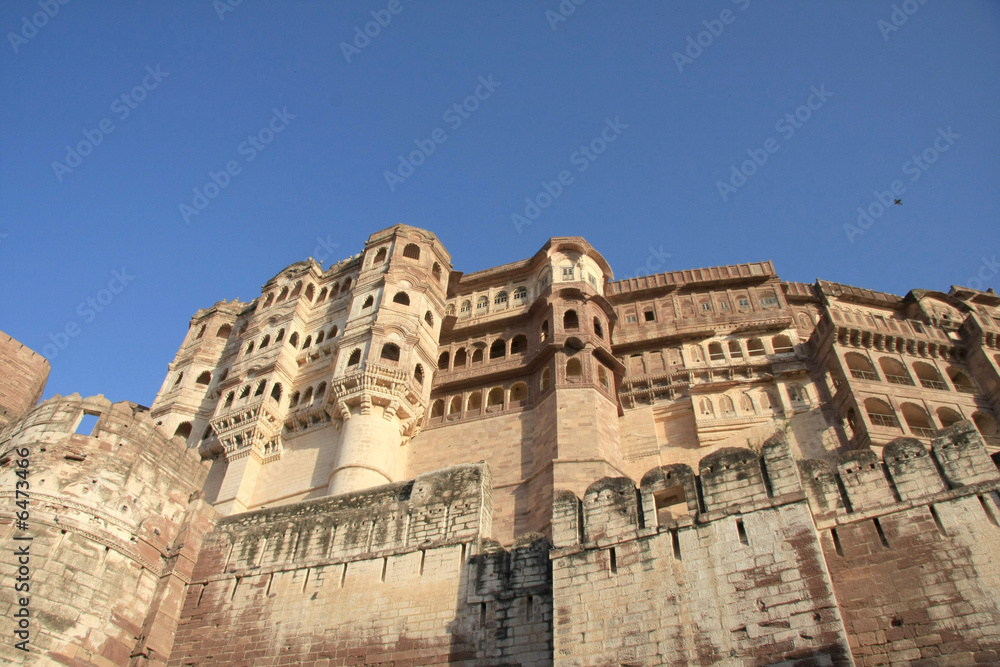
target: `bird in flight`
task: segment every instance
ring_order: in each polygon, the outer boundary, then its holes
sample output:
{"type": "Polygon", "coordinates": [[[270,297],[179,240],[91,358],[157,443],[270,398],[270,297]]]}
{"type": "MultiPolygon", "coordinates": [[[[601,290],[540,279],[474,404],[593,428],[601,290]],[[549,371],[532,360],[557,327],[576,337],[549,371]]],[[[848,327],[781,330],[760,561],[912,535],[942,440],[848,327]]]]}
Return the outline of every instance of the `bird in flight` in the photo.
{"type": "Polygon", "coordinates": [[[902,205],[902,200],[900,199],[894,199],[894,205],[902,205]]]}

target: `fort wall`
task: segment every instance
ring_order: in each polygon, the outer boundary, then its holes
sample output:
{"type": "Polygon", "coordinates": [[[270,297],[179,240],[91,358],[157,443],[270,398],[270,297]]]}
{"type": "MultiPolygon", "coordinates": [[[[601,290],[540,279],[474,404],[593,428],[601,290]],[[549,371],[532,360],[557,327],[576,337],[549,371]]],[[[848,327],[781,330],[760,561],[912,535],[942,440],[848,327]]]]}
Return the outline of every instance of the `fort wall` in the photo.
{"type": "Polygon", "coordinates": [[[48,360],[0,330],[0,428],[15,420],[30,410],[41,398],[48,376],[50,368],[48,360]]]}

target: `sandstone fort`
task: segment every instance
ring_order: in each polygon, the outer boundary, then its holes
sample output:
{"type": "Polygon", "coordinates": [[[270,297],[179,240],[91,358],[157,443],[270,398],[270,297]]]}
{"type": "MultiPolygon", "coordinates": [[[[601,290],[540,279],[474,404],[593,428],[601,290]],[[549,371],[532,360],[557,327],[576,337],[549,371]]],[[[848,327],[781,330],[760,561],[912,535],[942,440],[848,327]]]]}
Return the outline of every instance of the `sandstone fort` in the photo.
{"type": "Polygon", "coordinates": [[[554,665],[558,666],[1000,664],[1000,308],[998,294],[958,286],[900,296],[821,280],[811,284],[783,281],[769,261],[675,271],[618,281],[598,250],[579,237],[553,238],[526,260],[465,274],[433,233],[402,224],[371,235],[361,253],[325,268],[310,258],[273,275],[252,302],[222,301],[196,312],[152,406],[74,395],[39,402],[49,363],[7,335],[0,335],[1,662],[51,665],[309,665],[554,665]],[[30,534],[30,653],[16,649],[15,546],[30,534]],[[30,451],[30,526],[25,532],[15,522],[18,459],[30,451]]]}

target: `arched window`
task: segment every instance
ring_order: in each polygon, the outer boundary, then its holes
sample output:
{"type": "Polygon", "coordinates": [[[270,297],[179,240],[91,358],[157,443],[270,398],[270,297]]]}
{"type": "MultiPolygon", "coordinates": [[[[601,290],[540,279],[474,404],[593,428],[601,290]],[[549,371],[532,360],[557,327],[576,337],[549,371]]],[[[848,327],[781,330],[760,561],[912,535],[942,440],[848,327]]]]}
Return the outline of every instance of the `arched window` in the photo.
{"type": "Polygon", "coordinates": [[[429,310],[425,312],[424,321],[430,326],[434,327],[434,318],[432,312],[429,310]]]}
{"type": "Polygon", "coordinates": [[[301,401],[303,405],[307,405],[311,403],[313,399],[313,391],[312,387],[308,387],[303,393],[301,401]]]}
{"type": "Polygon", "coordinates": [[[325,337],[325,331],[321,330],[317,333],[316,344],[318,345],[322,343],[325,337]]]}
{"type": "Polygon", "coordinates": [[[740,409],[746,412],[751,413],[755,412],[753,404],[752,398],[749,392],[743,392],[740,396],[740,409]]]}
{"type": "Polygon", "coordinates": [[[295,407],[299,404],[300,400],[300,393],[297,391],[291,395],[289,403],[289,408],[295,407]]]}
{"type": "Polygon", "coordinates": [[[350,353],[347,363],[348,367],[356,365],[360,363],[361,350],[357,348],[350,353]]]}
{"type": "Polygon", "coordinates": [[[323,286],[316,301],[317,305],[324,302],[328,294],[328,288],[323,286]]]}
{"type": "Polygon", "coordinates": [[[540,342],[543,343],[548,339],[549,331],[549,325],[548,320],[544,320],[542,324],[540,330],[540,342]]]}
{"type": "Polygon", "coordinates": [[[461,315],[466,316],[470,314],[472,308],[470,300],[464,300],[461,305],[460,312],[461,315]]]}
{"type": "Polygon", "coordinates": [[[510,352],[512,355],[517,354],[523,354],[527,348],[527,336],[520,334],[515,336],[511,341],[510,348],[510,352]]]}
{"type": "Polygon", "coordinates": [[[903,403],[900,407],[904,419],[908,427],[912,434],[918,437],[931,437],[935,432],[927,412],[921,407],[913,403],[903,403]]]}
{"type": "Polygon", "coordinates": [[[720,312],[727,313],[731,311],[730,303],[727,299],[723,298],[718,301],[718,305],[720,312]]]}
{"type": "Polygon", "coordinates": [[[869,418],[873,425],[886,428],[900,428],[892,407],[886,402],[876,398],[869,398],[864,401],[864,405],[869,418]]]}
{"type": "Polygon", "coordinates": [[[260,396],[264,394],[265,389],[266,385],[266,381],[262,380],[258,383],[255,391],[254,396],[260,396]]]}
{"type": "Polygon", "coordinates": [[[339,281],[334,281],[330,288],[330,298],[332,299],[338,294],[339,286],[339,281]]]}
{"type": "Polygon", "coordinates": [[[575,310],[567,310],[564,315],[563,328],[567,330],[574,330],[579,328],[579,322],[577,314],[575,310]]]}
{"type": "Polygon", "coordinates": [[[551,373],[549,368],[546,367],[541,370],[539,386],[541,392],[546,391],[551,385],[551,373]]]}
{"type": "Polygon", "coordinates": [[[217,381],[220,385],[228,376],[229,369],[227,368],[222,370],[217,380],[217,381]]]}
{"type": "Polygon", "coordinates": [[[602,339],[604,338],[603,329],[600,319],[598,317],[594,317],[593,321],[594,331],[597,336],[602,339]]]}
{"type": "Polygon", "coordinates": [[[258,349],[263,349],[267,347],[270,343],[270,335],[265,335],[263,339],[261,341],[259,345],[258,349]]]}
{"type": "Polygon", "coordinates": [[[202,338],[204,334],[206,329],[206,325],[204,323],[200,328],[198,334],[197,333],[196,339],[200,339],[202,338]]]}
{"type": "Polygon", "coordinates": [[[913,386],[914,382],[903,363],[898,360],[891,357],[882,357],[878,360],[886,381],[895,384],[913,386]]]}
{"type": "Polygon", "coordinates": [[[318,386],[315,394],[315,398],[318,399],[324,396],[327,388],[326,382],[321,382],[318,386]]]}
{"type": "Polygon", "coordinates": [[[180,385],[183,379],[184,373],[180,372],[176,378],[173,386],[176,387],[180,385]]]}
{"type": "Polygon", "coordinates": [[[341,294],[348,292],[352,286],[352,278],[348,276],[345,280],[343,285],[340,290],[341,294]]]}
{"type": "Polygon", "coordinates": [[[230,407],[233,403],[235,396],[235,392],[230,391],[226,396],[224,403],[224,408],[230,407]]]}
{"type": "Polygon", "coordinates": [[[708,417],[714,416],[714,407],[712,401],[709,397],[701,397],[698,402],[700,415],[708,417]]]}
{"type": "Polygon", "coordinates": [[[728,343],[729,354],[732,359],[743,359],[743,353],[742,348],[739,341],[733,340],[728,343]]]}
{"type": "Polygon", "coordinates": [[[764,309],[770,309],[779,307],[779,303],[778,299],[773,291],[768,290],[761,293],[760,298],[761,307],[764,309]]]}
{"type": "Polygon", "coordinates": [[[420,256],[420,248],[415,244],[410,243],[405,246],[403,252],[403,256],[410,259],[419,260],[420,256]]]}
{"type": "Polygon", "coordinates": [[[506,291],[499,291],[494,297],[494,305],[500,308],[505,308],[508,304],[508,295],[506,291]]]}
{"type": "Polygon", "coordinates": [[[284,337],[285,331],[282,327],[277,333],[275,337],[275,343],[281,342],[284,337]]]}
{"type": "Polygon", "coordinates": [[[527,297],[527,290],[525,286],[519,286],[514,289],[513,294],[513,301],[516,303],[524,301],[527,297]]]}
{"type": "Polygon", "coordinates": [[[506,354],[506,342],[504,339],[498,338],[492,344],[490,348],[489,358],[492,359],[504,358],[506,354]]]}
{"type": "Polygon", "coordinates": [[[947,390],[947,386],[939,372],[935,367],[925,362],[919,361],[913,363],[913,368],[922,386],[926,388],[941,390],[947,390]]]}
{"type": "Polygon", "coordinates": [[[753,338],[748,341],[747,347],[748,349],[748,357],[754,357],[763,356],[767,353],[760,338],[753,338]]]}
{"type": "Polygon", "coordinates": [[[304,341],[301,349],[304,350],[310,347],[312,343],[312,339],[311,335],[306,337],[304,341]]]}
{"type": "Polygon", "coordinates": [[[445,351],[439,356],[438,365],[438,370],[448,370],[450,361],[450,356],[449,352],[445,351]]]}
{"type": "Polygon", "coordinates": [[[973,422],[987,443],[994,447],[1000,445],[1000,435],[998,431],[996,420],[990,415],[981,411],[979,411],[973,414],[973,422]]]}
{"type": "Polygon", "coordinates": [[[788,336],[783,335],[779,335],[772,338],[772,347],[775,354],[788,354],[793,352],[794,350],[792,343],[788,336]]]}
{"type": "Polygon", "coordinates": [[[528,388],[526,383],[522,382],[517,382],[511,387],[510,392],[509,401],[511,405],[519,405],[528,400],[528,388]]]}
{"type": "Polygon", "coordinates": [[[333,338],[337,336],[339,332],[339,329],[337,325],[334,325],[330,330],[329,334],[329,338],[333,338]]]}
{"type": "Polygon", "coordinates": [[[311,303],[315,294],[314,285],[310,283],[306,288],[304,295],[305,299],[311,303]]]}
{"type": "Polygon", "coordinates": [[[440,281],[442,277],[442,269],[438,262],[434,262],[432,269],[432,275],[436,280],[440,281]]]}
{"type": "Polygon", "coordinates": [[[487,311],[489,303],[488,297],[484,296],[477,297],[476,307],[477,313],[487,311]]]}
{"type": "Polygon", "coordinates": [[[759,405],[764,409],[773,409],[774,405],[774,401],[772,400],[772,396],[769,392],[765,390],[761,390],[758,395],[759,397],[759,405]]]}
{"type": "Polygon", "coordinates": [[[690,356],[693,362],[701,363],[704,360],[702,347],[699,345],[692,345],[689,350],[690,356]]]}
{"type": "Polygon", "coordinates": [[[213,435],[213,430],[211,426],[207,426],[203,433],[201,440],[204,441],[208,439],[209,439],[209,437],[213,435]]]}
{"type": "Polygon", "coordinates": [[[374,257],[372,263],[377,264],[381,263],[385,261],[387,256],[387,247],[379,248],[374,257]]]}
{"type": "Polygon", "coordinates": [[[467,353],[465,348],[460,348],[456,351],[454,361],[454,368],[464,368],[467,364],[467,353]]]}
{"type": "Polygon", "coordinates": [[[249,385],[245,385],[241,390],[239,394],[239,399],[244,399],[248,397],[250,393],[251,389],[249,385]]]}
{"type": "Polygon", "coordinates": [[[288,298],[288,294],[289,290],[287,286],[286,286],[281,289],[276,301],[276,303],[280,303],[288,298]]]}
{"type": "Polygon", "coordinates": [[[853,352],[848,352],[845,356],[845,361],[852,376],[856,378],[871,381],[878,381],[879,377],[869,358],[859,353],[853,352]]]}
{"type": "Polygon", "coordinates": [[[209,385],[211,382],[211,373],[208,371],[204,371],[196,378],[196,383],[200,385],[209,385]]]}
{"type": "Polygon", "coordinates": [[[942,407],[937,410],[938,418],[943,428],[946,428],[963,419],[962,415],[950,408],[946,407],[942,407]]]}
{"type": "Polygon", "coordinates": [[[223,324],[217,331],[216,336],[217,338],[228,339],[232,331],[232,326],[228,324],[223,324]]]}
{"type": "Polygon", "coordinates": [[[302,290],[302,283],[303,282],[299,281],[295,284],[294,288],[288,298],[293,298],[298,296],[302,290]]]}
{"type": "Polygon", "coordinates": [[[252,341],[250,342],[249,342],[245,350],[245,354],[248,355],[252,353],[254,349],[254,342],[252,341]]]}
{"type": "Polygon", "coordinates": [[[282,395],[282,385],[279,383],[274,383],[270,395],[271,399],[276,402],[280,402],[282,395]]]}
{"type": "Polygon", "coordinates": [[[401,291],[396,293],[393,298],[393,302],[399,304],[408,306],[411,302],[407,293],[401,291]]]}
{"type": "Polygon", "coordinates": [[[430,413],[431,419],[443,417],[444,413],[444,402],[442,399],[438,399],[433,402],[430,413]]]}
{"type": "Polygon", "coordinates": [[[476,348],[473,352],[471,359],[471,363],[474,365],[479,364],[483,362],[483,348],[476,348]]]}
{"type": "Polygon", "coordinates": [[[385,343],[382,347],[380,355],[380,359],[390,362],[398,362],[400,357],[400,350],[399,346],[393,343],[385,343]]]}
{"type": "Polygon", "coordinates": [[[710,342],[708,348],[710,361],[723,361],[726,359],[722,344],[718,342],[710,342]]]}
{"type": "Polygon", "coordinates": [[[294,348],[297,348],[299,340],[299,336],[297,332],[294,332],[290,335],[288,343],[294,348]]]}
{"type": "Polygon", "coordinates": [[[418,363],[414,369],[414,379],[419,383],[417,384],[423,385],[424,379],[424,371],[422,365],[418,363]]]}
{"type": "Polygon", "coordinates": [[[446,307],[446,316],[454,316],[455,314],[455,306],[453,303],[449,303],[446,307]]]}
{"type": "Polygon", "coordinates": [[[568,381],[579,381],[582,377],[582,363],[579,358],[575,358],[568,359],[566,366],[566,376],[568,381]]]}
{"type": "Polygon", "coordinates": [[[186,440],[190,435],[192,430],[192,424],[189,422],[181,422],[177,427],[174,434],[175,437],[181,437],[186,440]]]}
{"type": "Polygon", "coordinates": [[[482,393],[476,390],[469,395],[466,405],[466,414],[475,414],[480,412],[482,407],[482,393]]]}
{"type": "Polygon", "coordinates": [[[366,309],[372,307],[374,302],[373,297],[372,295],[368,295],[365,299],[362,306],[362,309],[366,309]]]}
{"type": "Polygon", "coordinates": [[[274,301],[274,293],[269,293],[266,297],[261,309],[266,309],[272,305],[274,301]]]}
{"type": "Polygon", "coordinates": [[[736,413],[734,404],[731,398],[726,395],[722,395],[719,399],[720,413],[724,416],[728,417],[735,416],[736,413]]]}
{"type": "Polygon", "coordinates": [[[606,388],[609,388],[610,385],[609,378],[607,371],[603,365],[598,367],[598,378],[601,385],[606,388]]]}
{"type": "Polygon", "coordinates": [[[500,387],[494,387],[489,391],[487,398],[487,410],[491,412],[501,410],[503,409],[504,401],[504,390],[500,387]]]}
{"type": "Polygon", "coordinates": [[[947,373],[957,391],[970,394],[975,394],[979,393],[976,384],[971,380],[967,374],[955,367],[948,367],[947,373]]]}
{"type": "Polygon", "coordinates": [[[461,414],[462,410],[462,399],[461,395],[453,397],[450,403],[448,413],[450,415],[461,414]]]}

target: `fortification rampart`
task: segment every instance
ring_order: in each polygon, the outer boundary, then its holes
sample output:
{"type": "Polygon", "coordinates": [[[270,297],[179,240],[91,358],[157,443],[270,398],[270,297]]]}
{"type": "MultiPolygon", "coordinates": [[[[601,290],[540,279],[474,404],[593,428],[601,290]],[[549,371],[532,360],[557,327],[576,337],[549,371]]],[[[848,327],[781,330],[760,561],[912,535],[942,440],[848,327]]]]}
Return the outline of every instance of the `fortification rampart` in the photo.
{"type": "Polygon", "coordinates": [[[40,399],[47,381],[50,368],[48,360],[0,330],[0,428],[20,417],[31,409],[40,399]]]}
{"type": "Polygon", "coordinates": [[[491,663],[548,664],[551,660],[551,602],[547,541],[539,535],[520,539],[509,553],[489,538],[492,513],[491,473],[486,464],[469,464],[424,474],[409,482],[396,483],[349,494],[233,516],[221,520],[196,567],[171,665],[300,664],[329,660],[329,664],[482,664],[491,663]]]}
{"type": "MultiPolygon", "coordinates": [[[[170,651],[184,593],[204,535],[211,531],[216,512],[199,498],[207,469],[179,438],[165,439],[142,408],[127,402],[112,404],[102,396],[86,398],[76,395],[52,398],[0,432],[0,452],[28,449],[29,473],[27,531],[15,529],[12,510],[17,479],[10,455],[0,462],[0,536],[4,553],[0,573],[4,581],[13,582],[16,568],[8,554],[14,553],[13,535],[30,535],[30,639],[31,659],[70,665],[111,664],[163,664],[170,651]],[[90,433],[74,433],[86,412],[99,418],[90,433]]],[[[13,586],[4,586],[0,595],[0,633],[12,638],[13,586]]],[[[25,655],[4,641],[0,657],[21,661],[25,655]]]]}

